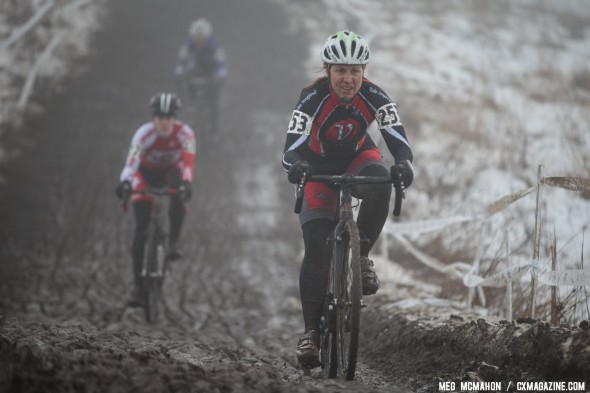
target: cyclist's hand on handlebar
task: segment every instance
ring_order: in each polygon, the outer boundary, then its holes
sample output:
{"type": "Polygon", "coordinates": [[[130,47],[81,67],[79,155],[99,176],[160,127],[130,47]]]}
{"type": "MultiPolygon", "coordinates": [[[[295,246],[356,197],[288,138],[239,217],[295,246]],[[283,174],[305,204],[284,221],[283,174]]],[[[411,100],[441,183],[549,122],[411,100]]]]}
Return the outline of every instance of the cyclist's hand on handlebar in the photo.
{"type": "Polygon", "coordinates": [[[291,166],[288,172],[288,181],[293,184],[299,183],[301,179],[304,175],[310,176],[312,174],[311,165],[306,161],[299,161],[291,166]]]}
{"type": "Polygon", "coordinates": [[[413,168],[412,164],[409,160],[405,160],[395,164],[398,168],[404,188],[407,188],[412,184],[414,176],[413,173],[413,168]]]}
{"type": "Polygon", "coordinates": [[[192,195],[191,187],[189,182],[183,181],[179,187],[178,188],[178,195],[181,201],[185,201],[185,202],[190,200],[192,195]]]}
{"type": "Polygon", "coordinates": [[[121,200],[123,200],[128,199],[131,194],[131,188],[132,190],[131,184],[129,181],[125,180],[125,181],[120,182],[115,191],[116,196],[121,200]]]}

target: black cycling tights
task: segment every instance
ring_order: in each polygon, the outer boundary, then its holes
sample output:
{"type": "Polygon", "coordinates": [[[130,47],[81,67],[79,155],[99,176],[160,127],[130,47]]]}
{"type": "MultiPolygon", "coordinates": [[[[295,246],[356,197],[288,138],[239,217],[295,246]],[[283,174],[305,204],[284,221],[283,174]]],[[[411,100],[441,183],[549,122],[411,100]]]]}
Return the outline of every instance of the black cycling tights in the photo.
{"type": "MultiPolygon", "coordinates": [[[[133,204],[136,222],[133,244],[132,245],[133,269],[135,284],[138,285],[140,277],[147,233],[151,210],[151,201],[141,201],[133,204]]],[[[178,241],[185,213],[181,202],[179,198],[175,196],[170,197],[169,215],[170,227],[169,242],[174,243],[178,241]]]]}
{"type": "MultiPolygon", "coordinates": [[[[327,239],[334,227],[335,222],[329,219],[315,219],[303,224],[302,228],[305,252],[299,278],[301,299],[306,333],[310,330],[318,330],[322,309],[322,305],[326,293],[329,274],[329,260],[331,253],[331,249],[327,239]]],[[[373,185],[369,186],[361,186],[354,190],[354,194],[362,199],[357,221],[361,238],[367,240],[361,242],[361,256],[368,256],[369,252],[375,243],[386,221],[389,209],[389,201],[391,194],[391,185],[373,185]]],[[[375,176],[388,176],[388,170],[381,166],[372,165],[362,170],[358,175],[375,176]]]]}

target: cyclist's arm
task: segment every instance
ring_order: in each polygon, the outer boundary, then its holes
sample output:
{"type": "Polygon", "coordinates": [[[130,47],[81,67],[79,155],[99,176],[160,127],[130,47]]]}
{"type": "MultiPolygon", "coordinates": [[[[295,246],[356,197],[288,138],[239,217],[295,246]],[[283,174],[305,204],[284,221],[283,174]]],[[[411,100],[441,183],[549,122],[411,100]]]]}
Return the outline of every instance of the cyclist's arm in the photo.
{"type": "Polygon", "coordinates": [[[179,49],[177,57],[175,72],[177,75],[181,75],[187,68],[189,64],[191,53],[190,44],[190,40],[187,36],[183,42],[179,49]]]}
{"type": "Polygon", "coordinates": [[[194,132],[191,127],[186,124],[184,124],[179,134],[179,138],[181,143],[182,149],[181,157],[182,163],[182,181],[192,182],[194,173],[194,167],[196,147],[195,143],[195,136],[194,132]]]}
{"type": "Polygon", "coordinates": [[[380,130],[388,148],[394,158],[396,163],[408,160],[413,163],[413,154],[404,132],[403,126],[399,126],[382,128],[380,130]]]}
{"type": "Polygon", "coordinates": [[[214,66],[213,75],[217,78],[224,78],[227,74],[227,68],[226,55],[224,50],[219,43],[216,38],[212,37],[208,41],[210,45],[212,53],[212,57],[214,62],[214,66]]]}
{"type": "Polygon", "coordinates": [[[120,175],[120,181],[131,181],[140,166],[142,157],[145,150],[145,136],[149,131],[151,127],[150,123],[146,123],[139,128],[135,133],[132,139],[125,163],[125,165],[120,175]]]}
{"type": "Polygon", "coordinates": [[[304,151],[308,149],[308,140],[310,136],[312,121],[311,116],[301,111],[295,110],[293,114],[288,127],[282,162],[284,168],[287,172],[293,164],[303,160],[302,156],[304,151]]]}
{"type": "Polygon", "coordinates": [[[375,115],[375,120],[389,151],[395,159],[396,163],[406,160],[413,161],[413,154],[407,137],[399,115],[397,109],[397,105],[376,85],[366,79],[363,88],[367,88],[369,92],[364,92],[370,99],[373,107],[376,108],[375,115]]]}

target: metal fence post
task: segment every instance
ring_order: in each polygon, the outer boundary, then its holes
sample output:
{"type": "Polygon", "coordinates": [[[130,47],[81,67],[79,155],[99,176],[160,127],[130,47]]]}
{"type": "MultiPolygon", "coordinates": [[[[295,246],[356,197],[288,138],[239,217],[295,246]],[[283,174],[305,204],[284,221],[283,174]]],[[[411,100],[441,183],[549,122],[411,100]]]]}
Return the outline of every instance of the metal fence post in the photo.
{"type": "MultiPolygon", "coordinates": [[[[512,310],[512,278],[509,274],[506,284],[506,318],[510,323],[513,319],[512,310]]],[[[507,266],[510,270],[510,247],[509,240],[508,231],[506,231],[506,254],[507,266]]]]}
{"type": "MultiPolygon", "coordinates": [[[[533,264],[539,260],[540,246],[541,211],[542,183],[542,165],[538,165],[537,184],[536,206],[535,215],[534,245],[533,257],[533,264]]],[[[535,309],[536,305],[535,300],[537,281],[533,273],[535,269],[535,265],[531,270],[531,294],[529,304],[530,314],[530,318],[535,319],[535,309]]]]}

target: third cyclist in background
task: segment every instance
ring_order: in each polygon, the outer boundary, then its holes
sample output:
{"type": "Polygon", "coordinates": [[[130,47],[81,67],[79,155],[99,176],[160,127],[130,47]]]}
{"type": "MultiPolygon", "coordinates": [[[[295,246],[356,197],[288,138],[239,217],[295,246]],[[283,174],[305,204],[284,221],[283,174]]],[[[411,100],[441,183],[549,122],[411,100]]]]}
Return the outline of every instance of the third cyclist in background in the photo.
{"type": "Polygon", "coordinates": [[[223,82],[227,74],[227,65],[225,52],[217,39],[212,33],[212,25],[206,18],[199,18],[190,25],[189,31],[182,44],[179,51],[175,72],[177,78],[181,80],[201,77],[208,79],[207,90],[207,97],[211,99],[212,117],[212,132],[214,132],[217,126],[220,91],[223,82]]]}

